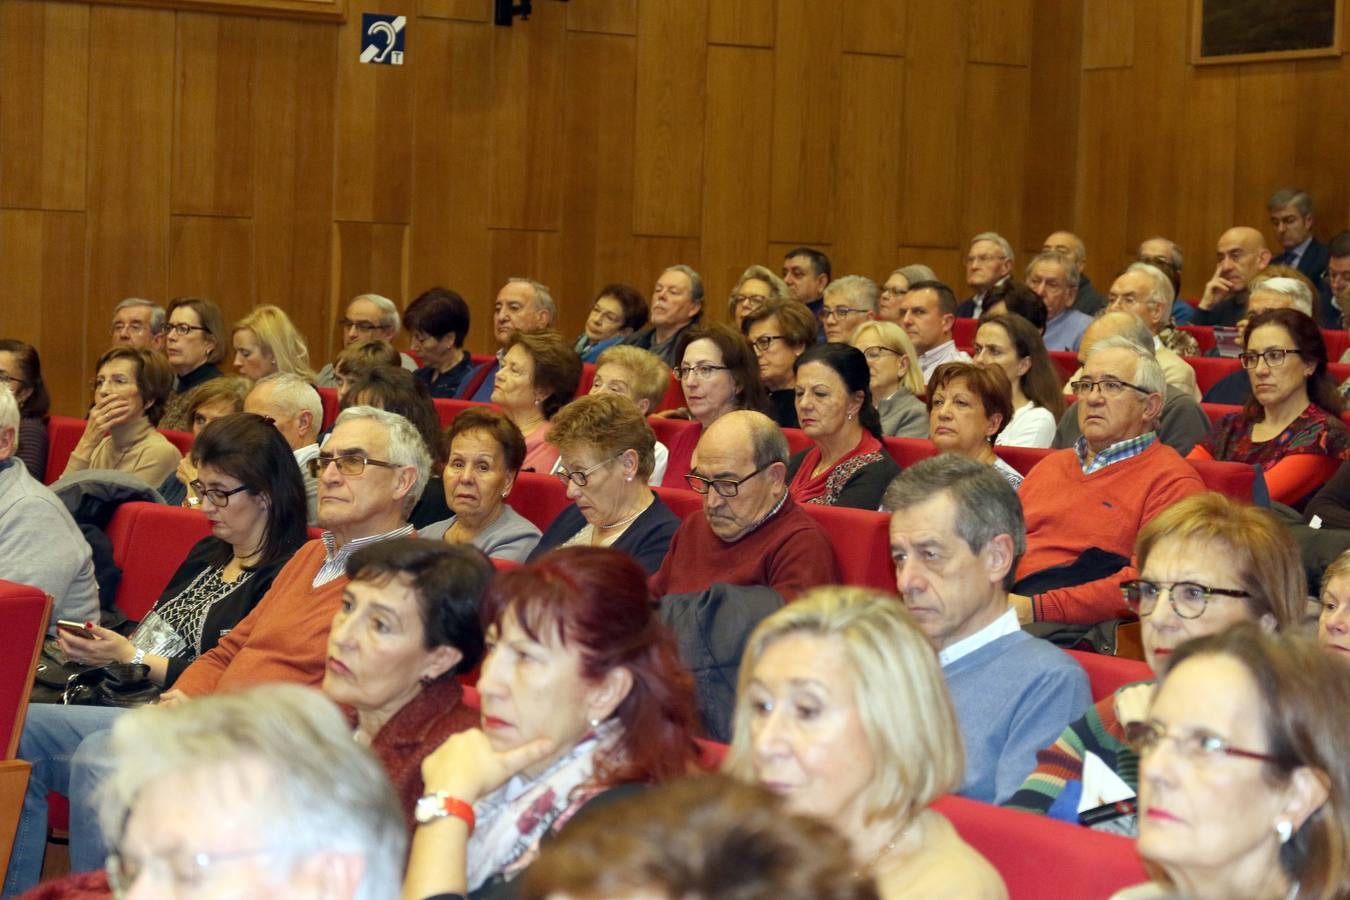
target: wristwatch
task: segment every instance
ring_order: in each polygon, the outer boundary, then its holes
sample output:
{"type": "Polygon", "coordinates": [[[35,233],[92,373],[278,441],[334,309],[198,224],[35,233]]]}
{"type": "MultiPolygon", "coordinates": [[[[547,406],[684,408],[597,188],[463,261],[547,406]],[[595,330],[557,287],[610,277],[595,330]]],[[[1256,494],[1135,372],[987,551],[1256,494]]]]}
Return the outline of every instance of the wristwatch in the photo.
{"type": "Polygon", "coordinates": [[[464,821],[471,834],[475,826],[475,816],[471,805],[461,800],[452,797],[443,790],[422,795],[416,802],[414,813],[415,821],[419,824],[426,824],[447,816],[453,816],[464,821]]]}

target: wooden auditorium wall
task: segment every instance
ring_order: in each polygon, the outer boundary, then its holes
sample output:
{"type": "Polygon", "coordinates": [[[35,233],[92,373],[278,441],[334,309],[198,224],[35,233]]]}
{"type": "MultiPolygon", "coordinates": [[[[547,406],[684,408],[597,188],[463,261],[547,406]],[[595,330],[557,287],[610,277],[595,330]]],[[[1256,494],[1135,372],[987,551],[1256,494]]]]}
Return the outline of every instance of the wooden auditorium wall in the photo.
{"type": "Polygon", "coordinates": [[[281,304],[310,338],[316,361],[329,359],[337,342],[334,321],[349,296],[371,290],[404,302],[435,283],[456,287],[474,307],[470,349],[489,350],[491,298],[506,276],[533,275],[554,288],[565,333],[577,333],[599,285],[624,280],[646,291],[663,265],[685,261],[705,273],[711,315],[725,317],[725,298],[741,269],[757,261],[776,267],[785,249],[804,242],[830,251],[837,271],[882,277],[898,264],[925,261],[956,285],[969,234],[995,228],[1027,251],[1057,226],[1077,226],[1093,248],[1089,268],[1100,284],[1136,239],[1153,230],[1178,235],[1191,255],[1188,285],[1198,288],[1213,235],[1231,219],[1260,220],[1260,200],[1274,185],[1301,180],[1318,194],[1326,227],[1345,223],[1346,69],[1339,62],[1193,69],[1185,65],[1185,4],[1174,0],[618,0],[535,0],[533,18],[507,29],[490,24],[491,0],[349,0],[345,23],[45,0],[0,0],[0,332],[40,346],[58,413],[80,410],[116,299],[200,294],[218,301],[231,321],[258,303],[281,304]],[[405,66],[359,64],[361,12],[407,16],[405,66]]]}

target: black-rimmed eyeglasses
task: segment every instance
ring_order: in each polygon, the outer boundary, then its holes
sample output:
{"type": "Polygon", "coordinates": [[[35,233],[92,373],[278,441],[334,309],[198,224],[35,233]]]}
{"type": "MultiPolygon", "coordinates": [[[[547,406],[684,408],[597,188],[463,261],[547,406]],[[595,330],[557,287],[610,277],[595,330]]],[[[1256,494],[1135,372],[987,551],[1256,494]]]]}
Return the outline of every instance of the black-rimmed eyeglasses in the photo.
{"type": "Polygon", "coordinates": [[[690,488],[695,492],[701,495],[707,495],[711,489],[724,498],[733,498],[737,496],[741,485],[768,469],[773,463],[769,463],[756,469],[747,475],[737,480],[724,478],[710,479],[693,472],[686,474],[685,478],[690,488]]]}

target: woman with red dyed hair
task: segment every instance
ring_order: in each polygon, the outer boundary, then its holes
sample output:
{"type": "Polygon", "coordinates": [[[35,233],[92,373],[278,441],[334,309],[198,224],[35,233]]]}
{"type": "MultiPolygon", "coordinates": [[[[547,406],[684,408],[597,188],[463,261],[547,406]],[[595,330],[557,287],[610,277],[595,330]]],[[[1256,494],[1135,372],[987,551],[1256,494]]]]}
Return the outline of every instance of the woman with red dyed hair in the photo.
{"type": "Polygon", "coordinates": [[[488,649],[478,685],[482,727],[454,735],[422,762],[426,794],[419,803],[404,897],[488,897],[521,873],[537,856],[541,839],[563,827],[581,808],[626,785],[647,784],[686,774],[694,761],[692,679],[680,666],[674,642],[657,618],[642,568],[627,554],[607,548],[569,547],[497,576],[482,602],[488,649]]]}

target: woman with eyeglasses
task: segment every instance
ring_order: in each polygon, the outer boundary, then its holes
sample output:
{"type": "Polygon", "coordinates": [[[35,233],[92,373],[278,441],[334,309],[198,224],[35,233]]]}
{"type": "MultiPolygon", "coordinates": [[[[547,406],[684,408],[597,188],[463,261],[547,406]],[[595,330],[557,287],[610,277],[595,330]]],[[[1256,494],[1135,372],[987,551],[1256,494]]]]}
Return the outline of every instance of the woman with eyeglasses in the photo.
{"type": "Polygon", "coordinates": [[[419,536],[452,544],[471,544],[492,557],[523,563],[540,539],[540,530],[506,504],[525,456],[525,441],[518,428],[500,412],[487,408],[473,408],[458,414],[446,433],[447,459],[441,478],[446,504],[454,515],[418,529],[419,536]]]}
{"type": "Polygon", "coordinates": [[[817,319],[807,306],[795,300],[772,300],[752,310],[742,319],[740,327],[756,354],[761,381],[768,395],[768,413],[781,428],[799,428],[796,407],[796,376],[794,362],[816,341],[817,319]]]}
{"type": "Polygon", "coordinates": [[[1350,457],[1350,432],[1338,417],[1344,407],[1333,380],[1326,374],[1327,351],[1321,332],[1312,318],[1294,309],[1273,309],[1258,314],[1249,321],[1240,360],[1250,379],[1253,393],[1241,411],[1223,417],[1188,455],[1190,459],[1209,459],[1260,465],[1272,500],[1295,506],[1301,504],[1334,474],[1340,463],[1350,457]]]}
{"type": "Polygon", "coordinates": [[[582,364],[579,356],[557,332],[516,332],[509,337],[490,399],[517,425],[525,438],[527,450],[523,466],[525,470],[546,473],[551,472],[558,460],[556,449],[547,440],[554,415],[575,397],[582,373],[582,364]]]}
{"type": "Polygon", "coordinates": [[[922,264],[911,264],[894,270],[880,288],[877,319],[898,324],[902,316],[900,306],[909,289],[910,285],[918,282],[939,280],[937,276],[930,267],[922,264]]]}
{"type": "Polygon", "coordinates": [[[173,374],[163,355],[156,351],[119,346],[105,352],[97,361],[93,403],[89,411],[85,429],[70,456],[63,476],[90,469],[113,470],[133,475],[155,489],[174,472],[182,456],[175,446],[156,430],[173,384],[173,374]]]}
{"type": "Polygon", "coordinates": [[[210,300],[192,297],[179,297],[170,302],[167,314],[165,352],[175,377],[172,394],[162,417],[161,427],[173,430],[188,430],[190,426],[186,416],[186,396],[193,388],[223,374],[217,365],[224,359],[227,348],[224,322],[220,309],[210,300]]]}
{"type": "Polygon", "coordinates": [[[584,363],[596,363],[601,353],[615,345],[647,324],[649,312],[646,299],[634,288],[626,284],[614,283],[604,286],[597,295],[586,321],[584,329],[574,345],[574,349],[584,363]]]}
{"type": "Polygon", "coordinates": [[[925,390],[918,354],[908,336],[900,326],[888,321],[863,322],[855,331],[849,343],[866,357],[870,374],[869,387],[880,418],[882,433],[887,436],[923,439],[929,437],[929,415],[922,397],[925,390]]]}
{"type": "Polygon", "coordinates": [[[1183,896],[1200,900],[1328,900],[1350,896],[1350,769],[1345,760],[1350,740],[1350,671],[1301,635],[1272,634],[1250,622],[1183,644],[1167,666],[1145,717],[1127,726],[1126,735],[1139,758],[1139,854],[1149,865],[1155,881],[1119,892],[1116,900],[1183,896]]]}
{"type": "Polygon", "coordinates": [[[1009,378],[1013,412],[1011,419],[996,438],[996,445],[1042,448],[1051,447],[1064,405],[1059,378],[1040,334],[1030,322],[1015,314],[982,317],[973,346],[975,364],[1000,367],[1009,378]]]}
{"type": "Polygon", "coordinates": [[[1016,489],[1022,484],[1023,476],[995,454],[993,448],[997,437],[1012,415],[1011,386],[1002,369],[963,362],[939,364],[929,380],[927,406],[929,411],[931,440],[940,452],[951,452],[991,466],[1016,489]]]}
{"type": "Polygon", "coordinates": [[[719,323],[703,323],[687,329],[677,339],[675,358],[681,361],[673,370],[683,389],[688,413],[696,425],[681,430],[669,445],[668,482],[678,484],[690,470],[694,450],[703,431],[725,413],[745,409],[763,412],[768,405],[760,375],[760,368],[753,349],[744,336],[729,326],[719,323]]]}
{"type": "MultiPolygon", "coordinates": [[[[1134,548],[1140,576],[1122,587],[1125,601],[1140,620],[1145,662],[1155,672],[1161,672],[1176,650],[1189,640],[1218,632],[1238,622],[1251,622],[1270,632],[1298,627],[1305,618],[1306,579],[1297,546],[1286,528],[1267,511],[1235,502],[1217,493],[1203,493],[1181,500],[1159,514],[1140,531],[1134,548]]],[[[1070,725],[1052,746],[1038,752],[1038,766],[1007,805],[1071,822],[1132,834],[1137,824],[1131,813],[1115,819],[1098,808],[1133,797],[1137,791],[1138,757],[1126,742],[1125,725],[1144,717],[1152,690],[1152,682],[1122,688],[1092,706],[1081,719],[1070,725]]]]}
{"type": "Polygon", "coordinates": [[[745,318],[768,303],[785,302],[792,298],[789,288],[781,278],[763,265],[752,265],[743,272],[729,297],[729,308],[731,323],[743,332],[745,331],[745,318]]]}
{"type": "MultiPolygon", "coordinates": [[[[192,487],[203,498],[202,509],[212,525],[211,534],[194,545],[156,603],[129,638],[93,623],[86,623],[91,639],[62,630],[57,639],[60,649],[76,663],[95,665],[125,663],[146,665],[150,681],[167,690],[192,661],[209,650],[257,605],[276,575],[306,539],[304,487],[291,450],[275,427],[253,414],[236,414],[208,423],[194,441],[192,453],[198,475],[192,487]]],[[[30,704],[18,755],[34,765],[3,895],[12,897],[38,882],[46,840],[48,791],[70,794],[71,758],[88,735],[110,727],[121,708],[30,704]]],[[[70,832],[73,850],[96,823],[80,820],[88,808],[73,803],[70,832]]]]}
{"type": "Polygon", "coordinates": [[[654,463],[655,435],[639,409],[629,399],[611,393],[582,396],[558,412],[548,438],[559,454],[560,465],[555,472],[573,502],[552,521],[529,557],[536,560],[552,549],[565,546],[605,546],[624,551],[636,559],[649,576],[657,571],[681,521],[648,486],[654,463]]]}
{"type": "Polygon", "coordinates": [[[34,479],[40,482],[45,481],[48,446],[47,426],[50,400],[42,375],[40,358],[36,348],[22,341],[9,339],[0,339],[0,386],[8,387],[15,399],[20,411],[17,455],[34,479]]]}
{"type": "MultiPolygon", "coordinates": [[[[223,376],[204,383],[193,389],[187,399],[187,418],[194,436],[199,435],[205,426],[215,420],[241,411],[253,383],[241,376],[223,376]]],[[[190,454],[180,461],[174,473],[165,479],[158,489],[165,504],[198,506],[201,498],[190,491],[190,484],[197,479],[198,474],[190,454]]]]}

